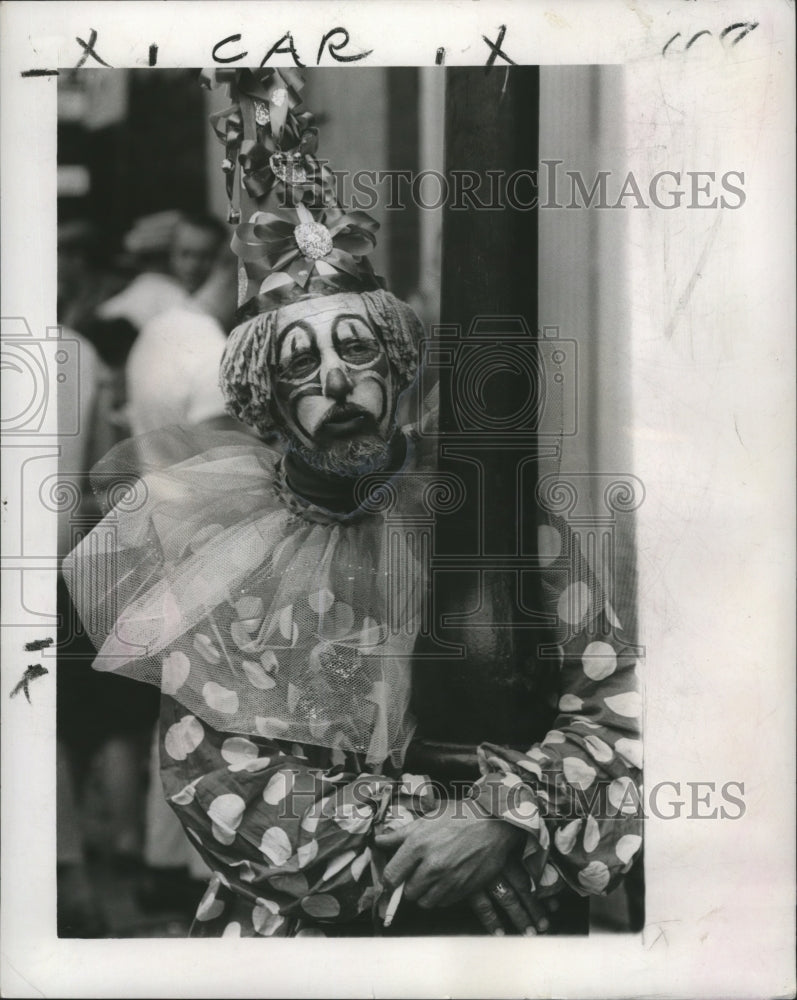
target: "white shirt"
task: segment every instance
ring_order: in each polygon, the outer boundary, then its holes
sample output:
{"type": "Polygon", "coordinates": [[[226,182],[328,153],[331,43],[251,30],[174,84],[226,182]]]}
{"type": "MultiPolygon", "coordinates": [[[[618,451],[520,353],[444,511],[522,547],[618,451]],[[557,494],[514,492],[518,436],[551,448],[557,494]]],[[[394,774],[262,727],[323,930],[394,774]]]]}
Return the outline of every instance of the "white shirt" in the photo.
{"type": "Polygon", "coordinates": [[[143,326],[131,350],[126,367],[128,414],[132,434],[138,435],[173,424],[192,424],[225,415],[225,406],[219,383],[219,367],[226,340],[223,330],[215,319],[189,306],[170,309],[152,319],[143,326]]]}
{"type": "Polygon", "coordinates": [[[97,315],[103,319],[123,318],[131,322],[133,326],[140,330],[151,320],[168,309],[180,307],[189,302],[189,296],[176,280],[168,276],[152,272],[144,272],[136,277],[120,292],[102,304],[97,311],[97,315]]]}

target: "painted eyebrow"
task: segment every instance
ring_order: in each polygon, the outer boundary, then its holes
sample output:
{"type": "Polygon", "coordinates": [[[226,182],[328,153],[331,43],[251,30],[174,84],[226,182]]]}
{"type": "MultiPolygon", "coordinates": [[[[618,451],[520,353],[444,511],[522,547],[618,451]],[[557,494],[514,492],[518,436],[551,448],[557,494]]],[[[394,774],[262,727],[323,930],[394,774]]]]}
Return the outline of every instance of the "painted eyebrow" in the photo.
{"type": "Polygon", "coordinates": [[[305,320],[297,320],[290,324],[278,334],[275,349],[275,354],[278,360],[279,360],[283,344],[287,335],[292,332],[299,329],[306,333],[311,340],[314,341],[314,332],[311,326],[305,320]]]}
{"type": "MultiPolygon", "coordinates": [[[[368,321],[359,314],[342,314],[335,318],[333,323],[332,332],[332,337],[339,337],[340,333],[339,328],[341,323],[345,321],[355,321],[365,328],[370,335],[375,340],[377,339],[375,334],[368,321]]],[[[355,334],[363,331],[354,330],[355,334]]]]}

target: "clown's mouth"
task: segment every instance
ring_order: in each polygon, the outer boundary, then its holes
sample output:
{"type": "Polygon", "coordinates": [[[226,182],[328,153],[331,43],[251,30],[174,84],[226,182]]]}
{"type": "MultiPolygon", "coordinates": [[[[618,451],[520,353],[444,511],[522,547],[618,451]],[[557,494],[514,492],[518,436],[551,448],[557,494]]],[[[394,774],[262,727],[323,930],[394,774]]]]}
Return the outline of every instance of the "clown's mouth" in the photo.
{"type": "Polygon", "coordinates": [[[357,406],[351,405],[334,406],[326,416],[316,434],[336,438],[348,436],[358,433],[372,432],[376,430],[374,418],[371,413],[357,406]]]}

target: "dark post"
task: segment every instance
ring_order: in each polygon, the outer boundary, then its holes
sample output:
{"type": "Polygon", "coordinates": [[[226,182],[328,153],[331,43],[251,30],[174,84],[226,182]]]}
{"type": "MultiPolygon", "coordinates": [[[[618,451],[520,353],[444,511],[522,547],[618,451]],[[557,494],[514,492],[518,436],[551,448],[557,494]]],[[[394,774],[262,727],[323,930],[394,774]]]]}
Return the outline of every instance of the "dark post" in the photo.
{"type": "Polygon", "coordinates": [[[450,196],[444,220],[441,316],[444,323],[460,323],[466,332],[472,320],[481,315],[524,315],[532,331],[536,328],[537,296],[537,211],[520,207],[530,204],[533,193],[529,172],[536,174],[538,162],[539,104],[539,71],[538,67],[490,68],[466,68],[447,70],[445,151],[447,176],[454,171],[476,172],[482,185],[474,194],[482,204],[491,204],[490,189],[495,186],[503,206],[482,210],[459,208],[450,196]],[[500,172],[493,186],[488,171],[500,172]]]}
{"type": "MultiPolygon", "coordinates": [[[[419,70],[415,67],[395,67],[387,69],[388,126],[388,169],[405,172],[412,178],[419,173],[419,70]]],[[[419,209],[409,197],[401,211],[392,213],[390,232],[389,258],[390,262],[390,285],[394,293],[404,299],[417,291],[419,286],[418,255],[417,251],[420,236],[419,209]]]]}
{"type": "Polygon", "coordinates": [[[474,746],[484,740],[529,746],[543,735],[554,710],[547,697],[554,666],[536,653],[543,641],[537,576],[534,572],[537,423],[544,394],[537,359],[537,218],[533,203],[538,163],[539,71],[536,67],[448,69],[446,101],[446,166],[449,194],[444,221],[441,329],[432,343],[440,373],[439,469],[460,478],[466,501],[454,512],[437,514],[432,591],[433,635],[417,643],[412,694],[421,739],[474,746]]]}

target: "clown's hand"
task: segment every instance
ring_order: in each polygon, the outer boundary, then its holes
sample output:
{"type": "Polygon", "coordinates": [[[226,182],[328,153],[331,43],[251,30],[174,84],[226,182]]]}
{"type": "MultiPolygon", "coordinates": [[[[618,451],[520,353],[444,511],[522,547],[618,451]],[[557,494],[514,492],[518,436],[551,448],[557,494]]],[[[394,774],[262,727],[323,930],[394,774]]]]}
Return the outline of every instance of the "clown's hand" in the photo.
{"type": "Polygon", "coordinates": [[[484,889],[469,897],[469,904],[487,933],[501,936],[508,932],[529,935],[543,934],[550,929],[549,915],[557,911],[559,904],[556,895],[541,900],[531,891],[529,878],[519,861],[510,860],[497,878],[484,889]]]}
{"type": "Polygon", "coordinates": [[[384,879],[391,887],[405,883],[405,896],[422,907],[429,908],[448,906],[470,896],[476,891],[494,882],[505,866],[511,852],[523,842],[524,833],[506,822],[489,817],[481,817],[469,812],[464,815],[448,809],[441,814],[428,818],[423,818],[399,829],[376,837],[376,845],[387,850],[395,849],[394,855],[384,870],[384,879]]]}

